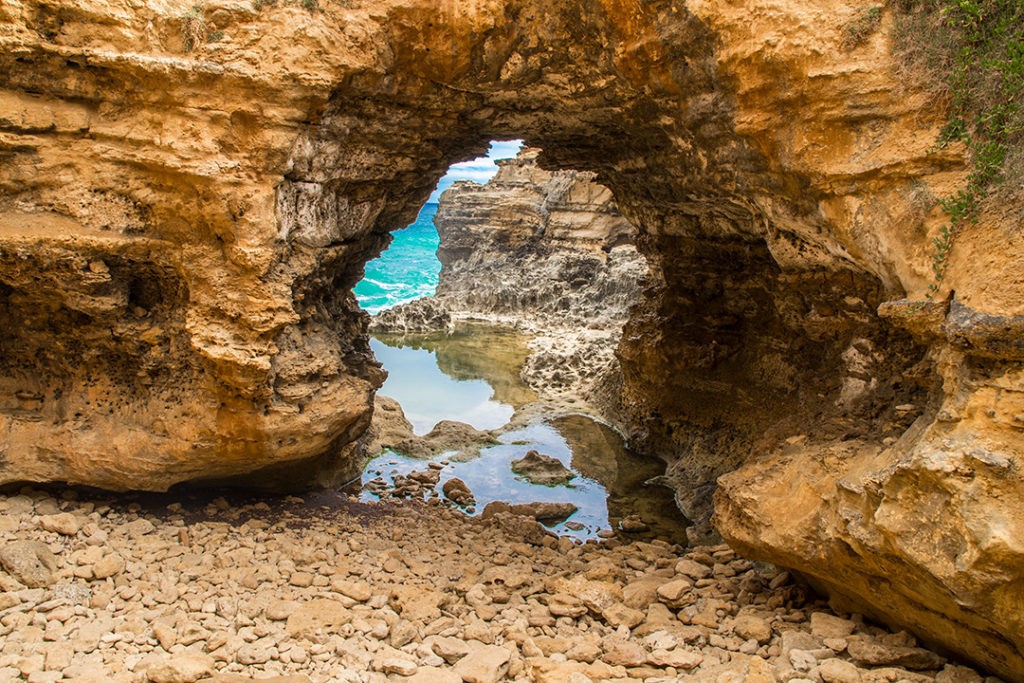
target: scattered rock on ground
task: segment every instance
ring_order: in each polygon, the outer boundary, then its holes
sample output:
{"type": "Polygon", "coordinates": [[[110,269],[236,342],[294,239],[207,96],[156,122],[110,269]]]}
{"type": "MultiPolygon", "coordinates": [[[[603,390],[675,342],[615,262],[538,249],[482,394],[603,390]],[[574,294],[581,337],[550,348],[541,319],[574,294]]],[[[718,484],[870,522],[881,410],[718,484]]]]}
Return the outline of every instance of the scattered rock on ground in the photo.
{"type": "Polygon", "coordinates": [[[52,586],[29,588],[0,572],[0,680],[73,680],[121,683],[397,683],[620,681],[764,682],[809,680],[815,683],[982,683],[982,677],[969,668],[948,664],[904,633],[893,633],[832,611],[774,567],[750,563],[724,546],[678,547],[663,541],[579,543],[542,532],[535,521],[500,510],[485,519],[416,501],[362,504],[343,496],[323,504],[298,498],[231,505],[190,503],[187,498],[143,509],[126,498],[61,501],[32,490],[0,501],[12,529],[0,555],[27,558],[47,571],[52,586]],[[57,554],[34,538],[41,532],[33,517],[41,509],[51,516],[67,511],[82,523],[76,536],[50,532],[57,554]],[[101,579],[96,570],[106,558],[116,558],[117,572],[101,579]],[[104,538],[103,545],[89,545],[88,538],[104,538]]]}

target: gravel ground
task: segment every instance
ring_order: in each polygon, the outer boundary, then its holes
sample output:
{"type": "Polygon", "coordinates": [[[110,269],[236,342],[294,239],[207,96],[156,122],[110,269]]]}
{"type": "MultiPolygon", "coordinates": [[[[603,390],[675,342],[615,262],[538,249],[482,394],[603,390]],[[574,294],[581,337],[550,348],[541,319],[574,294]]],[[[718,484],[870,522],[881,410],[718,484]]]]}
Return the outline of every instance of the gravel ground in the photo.
{"type": "Polygon", "coordinates": [[[501,514],[484,521],[417,501],[361,504],[339,494],[252,500],[188,496],[97,496],[87,492],[25,489],[0,500],[0,632],[0,681],[152,681],[156,683],[269,680],[285,683],[341,681],[491,682],[502,681],[712,681],[718,683],[997,682],[918,646],[913,637],[873,625],[857,615],[837,615],[780,569],[747,561],[724,546],[690,548],[618,538],[581,544],[552,536],[530,519],[501,514]]]}

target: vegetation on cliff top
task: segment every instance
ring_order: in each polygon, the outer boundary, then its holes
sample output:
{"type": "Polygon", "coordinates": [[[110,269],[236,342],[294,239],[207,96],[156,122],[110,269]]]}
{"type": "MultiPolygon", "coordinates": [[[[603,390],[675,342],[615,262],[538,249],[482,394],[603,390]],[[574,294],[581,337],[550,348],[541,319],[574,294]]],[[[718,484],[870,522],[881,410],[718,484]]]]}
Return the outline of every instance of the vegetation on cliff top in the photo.
{"type": "Polygon", "coordinates": [[[986,197],[994,193],[1012,206],[1024,205],[1024,189],[1018,181],[1024,174],[1024,4],[1019,0],[896,0],[897,18],[896,49],[905,63],[937,92],[945,94],[949,103],[949,119],[938,141],[940,147],[955,141],[963,141],[969,150],[972,166],[965,188],[939,201],[951,219],[934,240],[933,263],[934,281],[930,287],[929,298],[940,289],[955,238],[964,225],[975,220],[986,197]]]}

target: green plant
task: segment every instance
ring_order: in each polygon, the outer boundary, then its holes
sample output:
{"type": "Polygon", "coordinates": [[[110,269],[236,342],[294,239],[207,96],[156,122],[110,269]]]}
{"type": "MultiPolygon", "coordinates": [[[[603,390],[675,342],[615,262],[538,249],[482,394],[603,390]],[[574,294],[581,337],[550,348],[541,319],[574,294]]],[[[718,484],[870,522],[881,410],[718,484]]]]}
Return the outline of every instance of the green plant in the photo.
{"type": "MultiPolygon", "coordinates": [[[[984,200],[995,190],[999,191],[1010,170],[1015,177],[1024,167],[1024,4],[1019,0],[895,0],[898,18],[894,39],[897,52],[907,66],[930,85],[933,91],[944,95],[949,105],[949,118],[935,145],[940,149],[955,141],[965,142],[972,165],[965,186],[953,195],[939,200],[950,221],[933,240],[932,266],[934,277],[928,296],[932,298],[938,291],[944,278],[950,252],[957,237],[967,225],[977,220],[984,200]]],[[[1012,194],[1020,191],[1020,187],[1008,187],[1005,192],[1012,194]]]]}
{"type": "Polygon", "coordinates": [[[192,6],[181,18],[181,22],[184,39],[184,52],[190,52],[203,44],[206,39],[206,27],[204,15],[205,8],[202,4],[198,3],[192,6]]]}
{"type": "Polygon", "coordinates": [[[843,47],[848,50],[863,44],[880,26],[882,14],[882,6],[877,5],[866,8],[854,19],[846,25],[843,38],[843,47]]]}
{"type": "Polygon", "coordinates": [[[301,0],[301,3],[304,8],[312,13],[317,11],[319,8],[319,4],[318,0],[301,0]]]}

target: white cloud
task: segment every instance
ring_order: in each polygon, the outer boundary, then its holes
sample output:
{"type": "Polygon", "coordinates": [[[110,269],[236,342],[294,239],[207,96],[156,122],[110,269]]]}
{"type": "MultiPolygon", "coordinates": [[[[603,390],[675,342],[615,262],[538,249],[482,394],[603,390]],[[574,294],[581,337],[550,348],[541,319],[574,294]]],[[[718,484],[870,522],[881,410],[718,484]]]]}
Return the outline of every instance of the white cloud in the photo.
{"type": "Polygon", "coordinates": [[[487,156],[464,162],[453,164],[446,175],[439,182],[437,187],[430,196],[427,202],[436,202],[441,193],[456,181],[461,180],[468,180],[483,184],[490,180],[499,168],[494,162],[495,159],[503,159],[515,157],[522,145],[523,140],[514,140],[512,141],[492,141],[487,156]]]}

